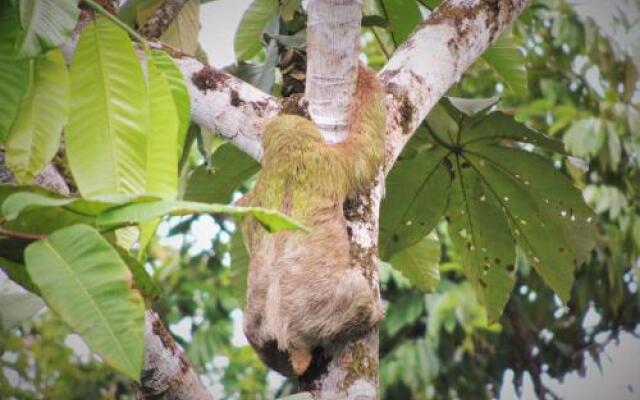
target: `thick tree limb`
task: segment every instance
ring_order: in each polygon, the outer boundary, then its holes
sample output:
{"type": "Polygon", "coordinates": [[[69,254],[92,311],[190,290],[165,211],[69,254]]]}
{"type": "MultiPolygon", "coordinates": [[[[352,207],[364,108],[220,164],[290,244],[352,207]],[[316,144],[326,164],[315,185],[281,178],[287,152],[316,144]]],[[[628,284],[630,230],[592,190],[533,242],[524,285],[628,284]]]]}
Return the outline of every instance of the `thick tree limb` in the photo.
{"type": "Polygon", "coordinates": [[[138,398],[146,400],[158,399],[171,400],[210,400],[212,396],[200,381],[198,376],[191,364],[186,358],[178,345],[164,326],[156,313],[148,310],[145,315],[145,355],[144,366],[141,377],[141,383],[138,387],[138,398]]]}
{"type": "Polygon", "coordinates": [[[309,102],[309,114],[328,142],[338,142],[346,136],[348,121],[348,108],[355,92],[358,62],[362,0],[324,0],[310,2],[308,8],[307,37],[307,50],[306,97],[309,102]]]}
{"type": "Polygon", "coordinates": [[[280,113],[282,106],[276,98],[263,92],[249,84],[233,76],[188,57],[174,59],[183,74],[191,96],[191,105],[192,119],[203,128],[213,131],[234,144],[257,160],[261,158],[261,145],[260,136],[266,122],[280,113]]]}
{"type": "Polygon", "coordinates": [[[459,80],[462,74],[514,20],[525,7],[529,0],[448,0],[429,16],[402,46],[398,49],[379,75],[387,90],[387,123],[388,137],[386,170],[389,171],[393,163],[417,127],[423,120],[431,109],[453,84],[459,80]]]}
{"type": "MultiPolygon", "coordinates": [[[[308,4],[307,53],[308,57],[306,91],[310,115],[328,141],[336,141],[346,136],[349,116],[349,106],[352,102],[356,86],[359,51],[360,24],[362,13],[362,0],[313,0],[308,4]]],[[[317,399],[340,399],[349,400],[378,398],[378,331],[374,328],[366,337],[339,347],[325,350],[327,354],[315,355],[311,369],[302,379],[303,386],[317,399]]],[[[353,266],[359,268],[378,293],[377,258],[378,212],[382,195],[380,178],[372,193],[362,195],[344,205],[344,209],[347,220],[353,266]]]]}
{"type": "Polygon", "coordinates": [[[148,39],[158,39],[162,34],[179,14],[182,8],[189,0],[166,0],[163,5],[156,9],[151,17],[149,17],[143,26],[139,30],[144,37],[148,39]]]}

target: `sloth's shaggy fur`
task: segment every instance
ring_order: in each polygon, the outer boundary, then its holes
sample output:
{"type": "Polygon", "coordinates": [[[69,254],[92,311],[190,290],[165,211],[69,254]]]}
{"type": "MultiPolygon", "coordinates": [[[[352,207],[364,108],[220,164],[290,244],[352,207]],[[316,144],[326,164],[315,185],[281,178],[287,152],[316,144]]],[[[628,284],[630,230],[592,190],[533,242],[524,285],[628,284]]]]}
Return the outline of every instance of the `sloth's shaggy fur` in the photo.
{"type": "Polygon", "coordinates": [[[313,349],[337,341],[344,341],[366,334],[384,315],[377,295],[359,269],[351,266],[346,221],[343,212],[343,203],[347,197],[369,187],[384,158],[385,113],[383,91],[373,72],[360,66],[356,95],[350,111],[349,137],[340,144],[327,144],[313,123],[301,117],[290,115],[279,116],[269,123],[263,135],[263,165],[255,186],[240,203],[278,210],[300,221],[309,228],[309,232],[283,232],[269,234],[252,218],[246,218],[242,225],[243,236],[250,255],[247,302],[244,329],[247,338],[267,365],[285,375],[302,375],[311,363],[313,349]]]}

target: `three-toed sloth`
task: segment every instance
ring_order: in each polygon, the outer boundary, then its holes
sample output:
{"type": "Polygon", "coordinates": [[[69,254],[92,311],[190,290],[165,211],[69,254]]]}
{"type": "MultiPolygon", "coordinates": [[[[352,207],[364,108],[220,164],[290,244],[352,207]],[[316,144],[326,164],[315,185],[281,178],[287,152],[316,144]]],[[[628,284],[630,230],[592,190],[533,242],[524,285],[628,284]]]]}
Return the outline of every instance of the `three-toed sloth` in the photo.
{"type": "Polygon", "coordinates": [[[252,218],[246,217],[241,225],[250,260],[244,328],[246,336],[261,358],[268,366],[285,375],[302,375],[310,364],[314,348],[363,336],[382,318],[383,314],[377,293],[359,269],[351,264],[350,249],[343,207],[344,200],[369,187],[384,159],[385,113],[383,90],[372,71],[360,66],[355,97],[350,110],[348,136],[342,143],[328,144],[311,121],[295,115],[281,115],[267,125],[262,137],[263,154],[262,169],[252,190],[241,200],[241,204],[276,209],[303,223],[310,231],[268,233],[252,218]]]}

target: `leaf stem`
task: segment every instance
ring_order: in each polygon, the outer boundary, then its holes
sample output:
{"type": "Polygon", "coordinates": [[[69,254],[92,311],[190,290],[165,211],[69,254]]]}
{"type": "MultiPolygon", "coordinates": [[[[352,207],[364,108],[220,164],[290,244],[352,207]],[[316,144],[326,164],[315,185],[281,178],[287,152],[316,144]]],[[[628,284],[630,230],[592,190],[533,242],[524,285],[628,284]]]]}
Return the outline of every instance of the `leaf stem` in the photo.
{"type": "Polygon", "coordinates": [[[44,239],[48,236],[46,234],[36,233],[32,233],[20,232],[0,227],[0,234],[15,238],[27,240],[39,240],[44,239]]]}
{"type": "Polygon", "coordinates": [[[119,27],[124,30],[144,46],[145,50],[149,49],[149,45],[146,39],[137,32],[114,15],[106,10],[99,4],[93,0],[84,0],[82,1],[95,11],[107,18],[114,23],[119,27]]]}

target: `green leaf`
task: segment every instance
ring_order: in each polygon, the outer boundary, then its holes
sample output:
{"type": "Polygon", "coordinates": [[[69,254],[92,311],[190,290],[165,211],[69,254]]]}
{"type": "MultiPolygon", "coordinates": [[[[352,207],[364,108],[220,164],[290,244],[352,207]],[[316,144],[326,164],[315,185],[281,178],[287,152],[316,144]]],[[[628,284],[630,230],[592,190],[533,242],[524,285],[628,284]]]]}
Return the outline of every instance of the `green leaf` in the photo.
{"type": "Polygon", "coordinates": [[[167,215],[184,215],[202,213],[217,213],[242,216],[249,214],[255,218],[270,232],[282,230],[293,230],[306,229],[300,223],[278,212],[258,207],[240,207],[217,204],[211,204],[183,201],[155,201],[157,202],[134,203],[107,210],[98,216],[96,222],[100,226],[104,226],[140,223],[167,215]]]}
{"type": "MultiPolygon", "coordinates": [[[[184,4],[175,18],[158,39],[162,42],[180,50],[189,55],[195,56],[198,49],[198,34],[200,27],[199,15],[200,5],[198,0],[189,0],[184,4]]],[[[135,5],[136,9],[136,19],[139,26],[143,26],[146,21],[158,8],[164,4],[163,0],[144,0],[135,5]]]]}
{"type": "Polygon", "coordinates": [[[540,133],[529,128],[525,125],[516,121],[512,116],[497,111],[489,114],[486,117],[469,127],[466,134],[462,139],[463,144],[481,143],[488,144],[493,143],[498,144],[502,141],[506,140],[510,140],[521,143],[528,143],[547,150],[558,153],[565,154],[563,143],[560,141],[540,133]]]}
{"type": "Polygon", "coordinates": [[[447,206],[447,195],[451,180],[450,172],[442,160],[449,153],[446,148],[439,147],[417,154],[414,158],[398,161],[390,173],[386,181],[386,195],[381,207],[380,234],[379,242],[381,258],[388,261],[395,253],[418,243],[434,228],[447,206]]]}
{"type": "Polygon", "coordinates": [[[249,268],[250,258],[243,240],[242,231],[238,227],[231,237],[231,244],[230,248],[231,264],[230,268],[232,289],[235,296],[241,303],[244,306],[246,299],[248,272],[249,268]]]}
{"type": "Polygon", "coordinates": [[[179,157],[182,153],[191,117],[190,104],[190,97],[181,72],[168,55],[164,52],[157,50],[153,50],[152,55],[156,66],[164,75],[168,81],[176,108],[178,114],[179,124],[177,139],[178,152],[179,157]]]}
{"type": "Polygon", "coordinates": [[[574,156],[583,158],[590,159],[596,156],[605,143],[606,133],[606,127],[604,122],[598,118],[589,118],[575,121],[564,135],[563,139],[567,151],[574,156]]]}
{"type": "MultiPolygon", "coordinates": [[[[15,61],[18,54],[17,53],[18,38],[22,32],[20,21],[20,12],[18,0],[5,0],[0,7],[0,58],[3,62],[0,65],[11,60],[15,61]]],[[[6,78],[3,74],[1,78],[6,78]]]]}
{"type": "Polygon", "coordinates": [[[390,337],[395,335],[405,326],[415,323],[417,319],[421,316],[424,311],[425,307],[424,295],[420,294],[417,292],[405,292],[400,298],[394,299],[389,306],[385,314],[386,314],[383,324],[383,328],[390,337]]]}
{"type": "Polygon", "coordinates": [[[48,208],[52,207],[56,208],[63,207],[67,210],[86,217],[94,217],[108,209],[134,199],[129,196],[124,196],[117,200],[115,199],[111,201],[86,200],[81,198],[62,197],[53,193],[31,192],[18,191],[7,196],[2,203],[2,215],[6,220],[11,221],[16,219],[24,213],[40,208],[48,208]]]}
{"type": "Polygon", "coordinates": [[[20,108],[7,137],[5,150],[7,166],[11,169],[17,182],[27,184],[32,183],[35,177],[51,160],[57,152],[63,127],[67,122],[69,107],[69,77],[65,61],[60,49],[54,49],[35,59],[30,68],[31,82],[29,90],[22,100],[20,108]]]}
{"type": "Polygon", "coordinates": [[[57,47],[66,41],[71,35],[76,24],[79,12],[76,0],[20,0],[20,18],[23,29],[18,47],[20,57],[34,57],[42,53],[51,48],[57,47]]]}
{"type": "Polygon", "coordinates": [[[429,293],[434,291],[440,280],[439,265],[441,254],[440,243],[436,234],[434,232],[417,243],[394,254],[390,261],[393,267],[401,272],[411,283],[415,287],[425,292],[429,293]]]}
{"type": "Polygon", "coordinates": [[[292,20],[294,16],[295,12],[301,4],[302,0],[283,0],[281,8],[281,12],[283,20],[287,22],[292,20]]]}
{"type": "Polygon", "coordinates": [[[559,143],[529,129],[505,114],[494,112],[487,114],[486,108],[475,115],[468,115],[454,108],[454,103],[450,102],[436,109],[436,115],[429,118],[430,132],[438,147],[450,150],[450,155],[439,162],[451,168],[454,178],[450,194],[447,214],[449,233],[454,245],[461,256],[465,272],[481,303],[487,307],[489,320],[496,321],[508,299],[514,284],[515,244],[522,248],[530,264],[565,302],[569,297],[575,266],[585,261],[595,242],[596,232],[593,215],[582,199],[581,193],[572,185],[569,179],[553,167],[552,161],[524,148],[519,143],[527,143],[554,151],[559,150],[559,143]],[[443,113],[449,114],[448,120],[443,113]]]}
{"type": "Polygon", "coordinates": [[[202,202],[207,203],[229,203],[233,194],[245,181],[253,176],[260,168],[259,164],[252,158],[231,144],[223,144],[214,153],[211,158],[212,162],[210,167],[203,165],[197,167],[189,177],[186,186],[184,197],[185,200],[202,202]]]}
{"type": "Polygon", "coordinates": [[[178,191],[178,134],[179,124],[176,107],[172,96],[167,78],[158,69],[151,54],[147,54],[147,87],[148,93],[146,97],[149,106],[145,107],[148,113],[148,135],[146,163],[147,186],[146,193],[165,199],[175,199],[178,191]]]}
{"type": "Polygon", "coordinates": [[[422,20],[422,17],[416,0],[381,0],[382,9],[386,18],[389,22],[389,28],[395,45],[398,46],[404,42],[422,20]]]}
{"type": "Polygon", "coordinates": [[[22,97],[26,92],[29,85],[29,73],[31,69],[31,60],[4,60],[0,59],[0,142],[3,142],[8,135],[12,124],[20,106],[22,97]]]}
{"type": "MultiPolygon", "coordinates": [[[[1,223],[3,228],[19,232],[42,234],[46,234],[66,226],[83,222],[91,222],[92,218],[72,212],[60,207],[50,207],[29,209],[21,210],[26,207],[20,205],[21,200],[18,198],[14,204],[6,211],[13,219],[9,220],[5,214],[1,223]],[[19,215],[15,214],[17,209],[20,209],[19,215]]],[[[0,185],[0,201],[4,202],[11,194],[29,190],[54,199],[58,199],[63,197],[40,188],[15,185],[0,185]]]]}
{"type": "Polygon", "coordinates": [[[471,168],[463,168],[464,159],[455,156],[452,161],[456,172],[456,176],[453,183],[448,212],[449,226],[449,233],[453,243],[462,258],[466,276],[474,288],[480,303],[486,307],[490,321],[497,321],[512,291],[515,281],[514,273],[515,251],[513,240],[509,232],[509,226],[503,215],[499,204],[492,196],[485,184],[471,168]]]}
{"type": "Polygon", "coordinates": [[[145,84],[140,64],[126,33],[107,19],[99,18],[87,26],[80,38],[71,66],[71,102],[70,119],[66,131],[66,149],[70,167],[81,194],[88,199],[115,193],[143,193],[146,188],[147,122],[147,109],[145,84]]]}
{"type": "Polygon", "coordinates": [[[46,239],[33,243],[26,249],[25,258],[29,274],[40,289],[43,297],[52,310],[86,341],[92,350],[100,354],[104,361],[118,371],[134,379],[139,379],[143,363],[144,341],[144,304],[140,294],[131,289],[131,274],[119,255],[97,231],[87,225],[75,225],[55,232],[46,239]]]}
{"type": "Polygon", "coordinates": [[[515,41],[512,33],[509,31],[504,34],[490,47],[483,53],[482,58],[496,73],[505,84],[506,87],[514,94],[520,96],[526,96],[528,83],[527,82],[526,58],[524,53],[515,41]]]}
{"type": "Polygon", "coordinates": [[[279,5],[277,0],[253,0],[243,15],[237,28],[234,39],[234,49],[237,61],[249,60],[259,52],[261,48],[261,36],[271,19],[275,16],[279,9],[279,5]]]}

